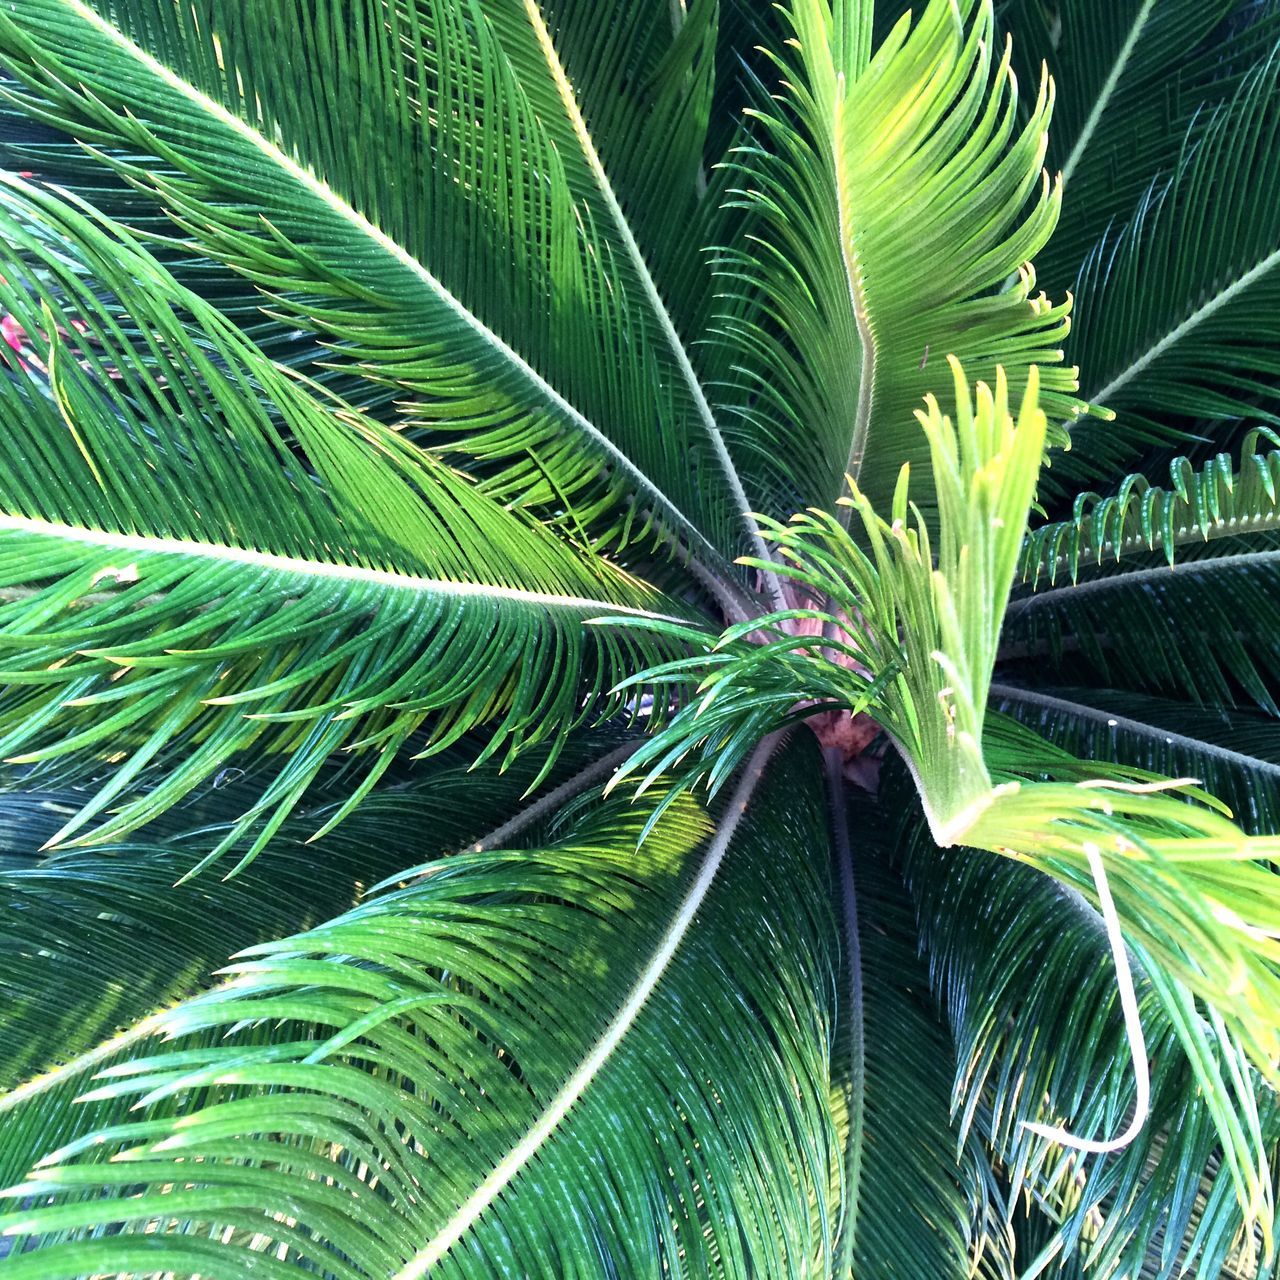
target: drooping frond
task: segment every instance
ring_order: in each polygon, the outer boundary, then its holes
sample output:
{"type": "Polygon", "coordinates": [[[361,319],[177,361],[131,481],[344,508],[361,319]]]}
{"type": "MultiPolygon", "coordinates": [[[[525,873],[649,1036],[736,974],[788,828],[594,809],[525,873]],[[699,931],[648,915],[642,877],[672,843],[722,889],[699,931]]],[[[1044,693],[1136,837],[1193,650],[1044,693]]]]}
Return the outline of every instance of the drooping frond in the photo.
{"type": "MultiPolygon", "coordinates": [[[[1010,1201],[1026,1191],[1056,1220],[1049,1239],[1036,1244],[1065,1259],[1077,1254],[1094,1274],[1137,1275],[1153,1257],[1152,1280],[1190,1273],[1217,1276],[1244,1228],[1244,1217],[1218,1149],[1222,1134],[1211,1101],[1195,1088],[1194,1071],[1163,1005],[1139,971],[1142,1018],[1154,1068],[1151,1120],[1139,1139],[1122,1152],[1104,1158],[1061,1149],[1022,1126],[1023,1119],[1068,1117],[1073,1132],[1104,1136],[1122,1128],[1135,1094],[1103,921],[1083,901],[1030,870],[968,850],[940,850],[919,826],[906,836],[908,878],[918,912],[933,987],[946,1009],[960,1055],[952,1100],[963,1131],[979,1133],[1010,1180],[1010,1201]],[[1202,1203],[1200,1172],[1210,1184],[1209,1199],[1202,1203]],[[1178,1262],[1198,1270],[1177,1271],[1178,1262]]],[[[1252,1128],[1251,1107],[1261,1112],[1262,1149],[1235,1150],[1231,1156],[1249,1163],[1279,1155],[1280,1117],[1272,1092],[1255,1079],[1235,1123],[1241,1132],[1252,1128]]],[[[1229,1067],[1228,1047],[1205,1029],[1204,1047],[1229,1067]]],[[[1018,1252],[1010,1275],[1026,1275],[1036,1255],[1018,1252]]]]}
{"type": "Polygon", "coordinates": [[[544,61],[541,88],[522,83],[523,69],[495,30],[510,4],[490,12],[475,0],[256,5],[217,2],[196,13],[161,1],[37,0],[0,16],[0,58],[22,82],[21,108],[103,148],[128,177],[169,209],[192,248],[232,266],[265,291],[271,311],[337,345],[346,364],[398,389],[420,424],[441,426],[440,440],[491,477],[496,493],[561,515],[568,500],[599,537],[626,542],[658,520],[666,539],[712,563],[750,543],[733,485],[685,356],[635,239],[581,155],[566,151],[534,102],[554,83],[544,61]],[[279,48],[288,47],[299,75],[279,75],[279,48]]]}
{"type": "Polygon", "coordinates": [[[0,635],[5,691],[0,706],[0,756],[23,764],[70,758],[92,776],[109,755],[116,765],[93,798],[58,834],[65,839],[114,806],[96,838],[116,838],[180,799],[252,745],[268,772],[243,827],[258,827],[257,850],[335,751],[365,751],[369,765],[350,798],[353,805],[425,723],[439,748],[483,723],[512,748],[560,738],[652,645],[581,628],[602,609],[670,610],[655,593],[499,506],[416,447],[282,374],[206,305],[177,287],[135,243],[11,181],[0,192],[0,292],[30,347],[0,381],[5,430],[0,435],[0,635]]]}
{"type": "Polygon", "coordinates": [[[1082,270],[1077,293],[1077,321],[1068,349],[1083,370],[1087,398],[1117,412],[1115,424],[1081,423],[1074,432],[1072,450],[1056,460],[1047,478],[1049,490],[1107,479],[1151,443],[1166,445],[1212,429],[1214,421],[1252,417],[1276,422],[1280,300],[1280,176],[1280,55],[1279,51],[1242,80],[1232,97],[1190,135],[1174,175],[1152,183],[1130,217],[1097,246],[1082,270]]]}
{"type": "Polygon", "coordinates": [[[1001,652],[1007,659],[1049,660],[1067,684],[1086,671],[1104,681],[1224,705],[1235,704],[1241,690],[1261,707],[1274,713],[1280,665],[1280,615],[1276,614],[1274,589],[1280,565],[1280,453],[1260,445],[1275,443],[1272,431],[1252,432],[1237,466],[1228,455],[1218,455],[1197,471],[1185,457],[1174,461],[1168,487],[1156,487],[1141,475],[1128,476],[1107,498],[1089,492],[1074,499],[1074,518],[1040,527],[1027,536],[1019,571],[1020,580],[1008,609],[1001,652]]]}
{"type": "Polygon", "coordinates": [[[19,1189],[0,1230],[20,1238],[7,1272],[47,1280],[91,1271],[158,1269],[189,1275],[236,1264],[279,1276],[308,1263],[339,1277],[464,1276],[485,1268],[595,1277],[655,1274],[804,1276],[830,1218],[810,1215],[830,1157],[825,1111],[832,937],[823,876],[806,855],[826,826],[809,756],[795,752],[764,785],[754,768],[717,824],[685,802],[669,812],[639,854],[632,847],[643,814],[604,808],[543,850],[455,858],[410,888],[378,899],[304,934],[251,949],[222,989],[174,1009],[165,1028],[173,1041],[155,1040],[107,1074],[88,1103],[112,1117],[98,1133],[46,1160],[19,1189]],[[256,1038],[263,1019],[280,1028],[271,1046],[256,1038]],[[714,874],[728,854],[734,875],[714,874]],[[609,1150],[608,1167],[585,1153],[609,1150]]]}
{"type": "Polygon", "coordinates": [[[1038,76],[1046,64],[1057,90],[1047,161],[1050,171],[1064,174],[1063,212],[1058,229],[1036,262],[1044,284],[1052,292],[1072,287],[1081,264],[1111,223],[1129,217],[1148,185],[1175,167],[1187,128],[1232,94],[1242,75],[1273,49],[1280,36],[1275,16],[1255,0],[1073,0],[1065,4],[1034,0],[1015,0],[1000,7],[1000,26],[1014,36],[1014,67],[1023,78],[1038,76]]]}
{"type": "MultiPolygon", "coordinates": [[[[721,255],[726,303],[720,326],[737,351],[736,389],[725,393],[741,418],[741,449],[750,451],[763,511],[833,504],[849,473],[877,504],[887,503],[901,462],[926,460],[912,414],[926,393],[951,383],[943,358],[953,352],[975,376],[991,377],[1000,363],[1019,391],[1032,364],[1040,365],[1045,408],[1059,421],[1079,411],[1074,370],[1059,366],[1068,308],[1037,297],[1030,263],[1057,221],[1058,193],[1041,171],[1052,92],[1044,81],[1024,124],[1008,59],[994,50],[992,9],[987,0],[931,0],[914,24],[906,15],[873,55],[870,6],[858,0],[794,0],[785,11],[793,36],[778,63],[785,84],[777,100],[754,111],[755,135],[736,154],[734,184],[748,213],[742,237],[721,255]]],[[[927,478],[922,475],[917,500],[929,506],[927,478]]]]}

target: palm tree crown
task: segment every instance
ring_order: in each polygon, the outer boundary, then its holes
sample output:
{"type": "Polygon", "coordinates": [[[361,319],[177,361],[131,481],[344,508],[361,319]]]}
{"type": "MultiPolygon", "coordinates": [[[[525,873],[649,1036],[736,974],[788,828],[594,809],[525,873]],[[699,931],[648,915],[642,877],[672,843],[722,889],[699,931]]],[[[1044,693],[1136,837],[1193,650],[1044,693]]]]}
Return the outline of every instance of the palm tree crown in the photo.
{"type": "Polygon", "coordinates": [[[766,1280],[1273,1277],[1280,1128],[1280,435],[1280,5],[1271,0],[920,0],[550,0],[21,0],[0,7],[0,992],[0,1270],[17,1280],[113,1275],[766,1280]]]}

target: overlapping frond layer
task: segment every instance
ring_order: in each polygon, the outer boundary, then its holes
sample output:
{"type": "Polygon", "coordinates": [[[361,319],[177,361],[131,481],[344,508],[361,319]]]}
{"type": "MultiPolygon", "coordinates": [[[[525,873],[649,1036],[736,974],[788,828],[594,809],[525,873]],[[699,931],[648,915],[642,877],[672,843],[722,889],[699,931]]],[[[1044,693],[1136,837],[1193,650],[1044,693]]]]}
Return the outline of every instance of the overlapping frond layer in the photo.
{"type": "Polygon", "coordinates": [[[992,706],[1024,724],[1080,760],[1113,760],[1163,777],[1194,777],[1209,792],[1225,803],[1243,828],[1253,834],[1280,832],[1280,724],[1273,717],[1236,708],[1224,709],[1123,689],[1072,686],[1044,681],[1043,677],[1033,688],[1004,683],[992,685],[992,706]]]}
{"type": "MultiPolygon", "coordinates": [[[[0,1187],[19,1181],[45,1152],[81,1137],[103,1120],[94,1107],[74,1104],[99,1068],[127,1057],[130,1039],[163,1009],[210,986],[228,957],[241,948],[306,929],[355,905],[379,878],[402,874],[410,856],[421,865],[464,848],[493,847],[498,834],[506,847],[546,840],[546,820],[564,806],[521,797],[540,771],[542,752],[530,751],[501,773],[493,764],[469,770],[470,755],[461,748],[433,761],[397,769],[351,818],[313,845],[306,840],[343,802],[345,786],[341,770],[326,771],[314,790],[324,801],[295,812],[271,841],[270,849],[237,877],[187,876],[206,849],[230,829],[253,796],[253,780],[230,769],[212,788],[167,813],[127,843],[42,855],[38,848],[84,803],[84,793],[25,791],[0,800],[0,928],[8,958],[0,987],[0,1015],[7,1032],[0,1051],[0,1125],[0,1187]]],[[[560,788],[585,789],[618,754],[615,734],[578,732],[558,758],[548,779],[552,801],[560,788]]]]}
{"type": "Polygon", "coordinates": [[[1280,570],[1280,455],[1270,429],[1250,434],[1238,463],[1222,454],[1197,469],[1184,457],[1173,461],[1168,487],[1155,486],[1139,473],[1125,478],[1108,497],[1085,492],[1074,500],[1074,518],[1040,527],[1028,536],[1005,626],[1001,653],[1012,659],[1048,659],[1067,681],[1086,670],[1111,683],[1184,696],[1211,704],[1234,705],[1243,694],[1274,715],[1280,666],[1274,589],[1280,570]]]}
{"type": "Polygon", "coordinates": [[[567,501],[596,535],[625,542],[659,519],[667,538],[716,562],[713,546],[736,553],[748,534],[710,430],[646,271],[588,166],[559,145],[494,29],[499,16],[473,0],[257,5],[218,2],[196,12],[158,0],[90,4],[85,0],[38,0],[0,17],[0,58],[23,82],[22,109],[99,146],[172,213],[192,247],[237,269],[266,292],[272,311],[334,343],[347,365],[399,389],[418,418],[493,479],[500,495],[562,514],[567,501]],[[279,48],[286,47],[299,74],[279,76],[279,48]]]}
{"type": "MultiPolygon", "coordinates": [[[[737,153],[735,183],[750,214],[744,237],[721,254],[727,300],[720,326],[739,351],[736,389],[725,394],[741,416],[740,447],[749,452],[764,511],[776,513],[781,493],[796,507],[834,503],[849,473],[878,505],[888,501],[901,462],[927,460],[912,415],[927,392],[950,386],[944,357],[955,353],[975,377],[992,377],[999,363],[1020,391],[1030,365],[1040,365],[1045,407],[1057,422],[1077,414],[1075,371],[1060,365],[1069,304],[1050,305],[1036,290],[1029,261],[1045,243],[1057,219],[1058,193],[1041,171],[1052,95],[1044,81],[1024,122],[1019,123],[1019,98],[1007,59],[994,51],[992,9],[987,0],[932,0],[913,25],[907,15],[872,56],[870,5],[797,0],[786,11],[794,39],[779,63],[785,86],[777,100],[753,112],[757,137],[737,153]]],[[[923,476],[916,496],[925,508],[931,502],[923,476]]]]}
{"type": "Polygon", "coordinates": [[[1174,175],[1153,181],[1130,217],[1099,243],[1082,269],[1078,287],[1079,320],[1069,342],[1070,355],[1087,371],[1084,386],[1090,400],[1116,411],[1116,423],[1083,422],[1074,430],[1072,451],[1057,459],[1047,478],[1047,493],[1063,494],[1063,486],[1107,481],[1150,444],[1167,446],[1192,434],[1213,436],[1213,423],[1226,419],[1280,420],[1280,403],[1275,390],[1280,367],[1280,202],[1274,197],[1280,183],[1280,51],[1242,79],[1233,96],[1192,132],[1174,175]]]}
{"type": "Polygon", "coordinates": [[[2,91],[18,89],[19,83],[0,66],[0,167],[74,197],[147,239],[148,248],[178,281],[211,303],[273,360],[305,374],[368,413],[387,421],[396,418],[396,389],[372,382],[358,372],[335,366],[328,348],[314,333],[285,324],[264,314],[262,293],[249,280],[184,244],[162,206],[149,194],[131,184],[125,176],[59,129],[35,120],[2,91]]]}
{"type": "Polygon", "coordinates": [[[822,875],[807,854],[826,826],[810,756],[796,752],[760,790],[743,795],[732,833],[684,802],[670,810],[638,854],[633,843],[644,814],[605,807],[542,850],[456,857],[419,882],[298,936],[254,948],[234,966],[229,985],[172,1011],[165,1028],[172,1041],[154,1040],[104,1076],[89,1107],[114,1106],[116,1120],[35,1169],[0,1230],[21,1237],[6,1269],[45,1280],[92,1271],[158,1269],[187,1275],[239,1264],[276,1276],[309,1264],[340,1277],[422,1274],[406,1261],[444,1239],[430,1274],[451,1277],[483,1270],[595,1275],[806,1276],[815,1245],[812,1199],[824,1185],[831,1141],[825,1112],[833,934],[822,875]],[[625,1032],[582,1080],[560,1122],[524,1154],[519,1148],[620,1010],[628,1010],[625,1032]],[[711,882],[694,932],[670,934],[717,843],[732,844],[733,874],[711,882]],[[455,1223],[480,1188],[505,1172],[513,1176],[460,1231],[455,1223]],[[627,1005],[655,962],[662,974],[641,1006],[627,1005]],[[264,1019],[280,1029],[271,1046],[256,1037],[264,1019]],[[608,1150],[607,1168],[586,1153],[608,1150]]]}
{"type": "MultiPolygon", "coordinates": [[[[905,468],[887,520],[857,487],[848,501],[859,513],[866,551],[829,512],[811,512],[764,526],[786,557],[782,571],[824,605],[760,620],[764,644],[747,644],[747,624],[728,630],[706,666],[703,697],[687,707],[621,771],[648,765],[659,770],[685,754],[703,754],[695,776],[715,776],[753,710],[767,704],[803,716],[817,705],[870,710],[891,737],[910,772],[934,838],[943,846],[969,845],[1029,864],[1111,912],[1115,946],[1120,935],[1139,953],[1207,1093],[1243,1106],[1239,1072],[1251,1061],[1273,1086],[1280,1074],[1280,918],[1279,837],[1247,837],[1204,792],[1119,766],[1081,762],[1024,733],[1015,750],[990,738],[987,707],[1001,624],[1019,556],[1045,433],[1033,379],[1015,421],[1003,378],[993,392],[980,383],[975,400],[957,366],[955,421],[933,404],[918,416],[928,441],[941,511],[936,551],[921,517],[911,509],[905,468]],[[1202,1001],[1236,1064],[1228,1071],[1206,1058],[1195,1002],[1202,1001]]],[[[1225,1144],[1234,1144],[1233,1180],[1247,1215],[1268,1221],[1272,1206],[1257,1134],[1232,1130],[1234,1113],[1225,1102],[1214,1112],[1225,1144]]]]}
{"type": "Polygon", "coordinates": [[[236,753],[251,747],[279,763],[247,816],[267,837],[334,751],[367,750],[370,764],[352,795],[353,804],[426,721],[438,748],[482,723],[496,731],[490,749],[561,738],[624,673],[634,669],[636,637],[581,630],[587,617],[659,604],[650,590],[512,514],[396,435],[317,395],[267,362],[213,310],[177,287],[136,244],[105,232],[87,216],[24,189],[14,181],[0,195],[4,306],[23,328],[30,350],[0,378],[0,630],[5,691],[0,709],[0,756],[27,764],[71,756],[93,771],[108,757],[118,767],[62,835],[69,835],[114,804],[97,837],[111,838],[135,827],[217,773],[236,753]]]}
{"type": "Polygon", "coordinates": [[[1014,36],[1014,66],[1021,76],[1035,78],[1046,64],[1058,90],[1047,158],[1050,170],[1064,175],[1063,215],[1055,235],[1036,262],[1048,290],[1071,288],[1081,264],[1111,222],[1128,218],[1151,182],[1176,166],[1187,127],[1233,93],[1241,75],[1273,48],[1280,34],[1274,16],[1254,0],[1075,0],[1065,5],[1039,0],[1014,0],[1000,9],[1001,26],[1014,36]]]}
{"type": "MultiPolygon", "coordinates": [[[[1219,1133],[1211,1105],[1195,1087],[1193,1071],[1164,1007],[1144,975],[1138,975],[1143,1024],[1154,1067],[1152,1116],[1142,1135],[1123,1152],[1104,1158],[1062,1150],[1021,1125],[1026,1118],[1054,1121],[1066,1115],[1074,1133],[1101,1138],[1122,1129],[1134,1095],[1108,944],[1102,921],[1088,906],[1030,870],[965,849],[939,850],[921,826],[905,836],[908,874],[934,990],[945,1007],[960,1052],[952,1102],[964,1131],[979,1133],[1010,1180],[1010,1204],[1026,1189],[1060,1219],[1036,1249],[1079,1258],[1100,1274],[1138,1274],[1149,1259],[1156,1263],[1151,1280],[1170,1280],[1182,1265],[1217,1276],[1245,1226],[1227,1166],[1218,1162],[1219,1133]],[[1200,1171],[1210,1184],[1203,1195],[1200,1171]]],[[[1264,1158],[1275,1160],[1280,1132],[1274,1095],[1256,1079],[1237,1121],[1242,1129],[1250,1125],[1249,1109],[1259,1108],[1264,1158]]],[[[1205,1032],[1205,1049],[1227,1068],[1229,1048],[1205,1032]]],[[[1009,1275],[1026,1275],[1037,1254],[1017,1251],[1009,1275]]]]}

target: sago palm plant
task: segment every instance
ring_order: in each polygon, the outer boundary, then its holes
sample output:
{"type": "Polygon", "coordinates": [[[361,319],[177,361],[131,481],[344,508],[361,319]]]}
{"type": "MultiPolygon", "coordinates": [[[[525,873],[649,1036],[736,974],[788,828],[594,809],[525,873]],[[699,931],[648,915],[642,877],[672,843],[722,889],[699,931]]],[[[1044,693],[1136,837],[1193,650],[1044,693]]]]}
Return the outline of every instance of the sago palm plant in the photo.
{"type": "Polygon", "coordinates": [[[0,1274],[15,1280],[92,1276],[801,1280],[1272,1275],[1280,1103],[1280,4],[1260,0],[920,0],[592,0],[11,0],[0,5],[0,1088],[0,1274]]]}

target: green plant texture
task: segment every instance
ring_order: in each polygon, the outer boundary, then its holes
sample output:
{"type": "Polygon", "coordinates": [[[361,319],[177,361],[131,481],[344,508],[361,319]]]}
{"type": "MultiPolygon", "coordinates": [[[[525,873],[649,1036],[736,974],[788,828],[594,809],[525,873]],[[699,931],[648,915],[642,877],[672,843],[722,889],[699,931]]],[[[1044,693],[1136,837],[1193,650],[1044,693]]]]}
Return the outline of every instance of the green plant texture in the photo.
{"type": "Polygon", "coordinates": [[[1275,1280],[1280,1160],[1280,4],[1273,0],[918,0],[397,0],[16,0],[0,11],[0,1278],[424,1280],[1275,1280]]]}

